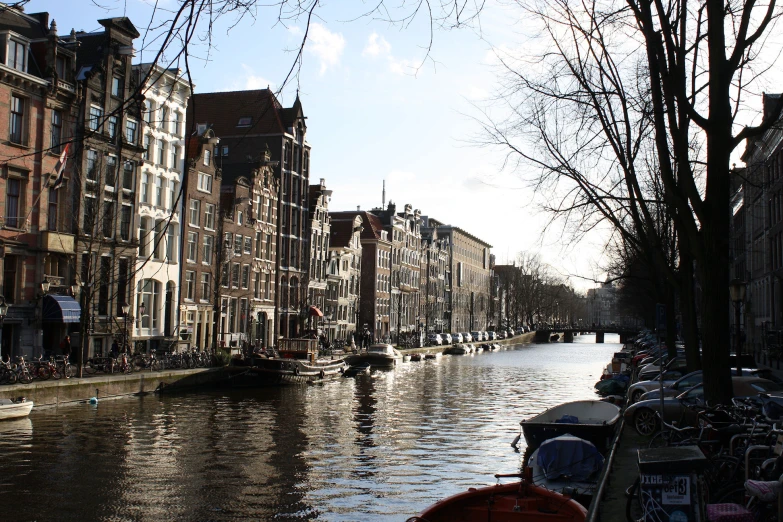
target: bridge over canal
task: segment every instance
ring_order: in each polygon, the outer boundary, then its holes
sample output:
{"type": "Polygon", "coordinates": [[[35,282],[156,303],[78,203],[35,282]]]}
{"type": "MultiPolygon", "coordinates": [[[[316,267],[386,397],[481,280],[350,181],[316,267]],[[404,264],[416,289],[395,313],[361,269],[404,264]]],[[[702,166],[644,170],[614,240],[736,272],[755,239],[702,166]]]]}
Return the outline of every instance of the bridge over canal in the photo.
{"type": "Polygon", "coordinates": [[[575,335],[596,334],[596,343],[604,343],[605,335],[607,333],[619,334],[620,338],[620,343],[625,343],[635,336],[639,334],[640,330],[638,327],[606,326],[600,327],[572,328],[562,328],[542,330],[536,330],[534,341],[538,343],[550,342],[553,335],[559,334],[558,341],[561,337],[565,343],[572,343],[575,335]]]}

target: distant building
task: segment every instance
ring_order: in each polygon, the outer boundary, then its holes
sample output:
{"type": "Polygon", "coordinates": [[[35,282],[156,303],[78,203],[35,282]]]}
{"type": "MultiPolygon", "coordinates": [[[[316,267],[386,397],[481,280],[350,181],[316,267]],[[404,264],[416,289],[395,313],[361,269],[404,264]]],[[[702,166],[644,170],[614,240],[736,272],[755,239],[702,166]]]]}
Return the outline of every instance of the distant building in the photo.
{"type": "MultiPolygon", "coordinates": [[[[308,304],[316,307],[320,313],[324,313],[326,302],[327,276],[330,250],[331,220],[329,213],[329,207],[332,191],[326,188],[325,180],[321,179],[319,185],[309,185],[309,222],[308,226],[309,234],[309,261],[308,304]]],[[[316,330],[320,325],[320,318],[314,324],[311,319],[310,329],[316,330]]],[[[318,317],[316,312],[308,312],[311,318],[318,317]]]]}
{"type": "Polygon", "coordinates": [[[326,315],[332,317],[327,321],[328,339],[343,339],[347,341],[352,338],[358,343],[356,333],[362,325],[357,325],[359,314],[360,281],[362,266],[362,247],[360,238],[362,230],[362,219],[359,215],[348,219],[341,219],[331,216],[331,235],[329,243],[329,258],[328,287],[326,297],[326,315]]]}
{"type": "Polygon", "coordinates": [[[598,288],[588,289],[586,302],[587,308],[588,325],[605,326],[613,324],[619,324],[623,322],[618,316],[618,298],[616,289],[612,283],[607,281],[598,288]]]}
{"type": "MultiPolygon", "coordinates": [[[[429,228],[425,226],[422,230],[420,301],[420,310],[419,315],[424,323],[425,332],[448,332],[448,313],[451,290],[450,253],[451,249],[447,237],[441,238],[437,227],[429,228]]],[[[426,224],[427,218],[422,218],[426,224]]]]}

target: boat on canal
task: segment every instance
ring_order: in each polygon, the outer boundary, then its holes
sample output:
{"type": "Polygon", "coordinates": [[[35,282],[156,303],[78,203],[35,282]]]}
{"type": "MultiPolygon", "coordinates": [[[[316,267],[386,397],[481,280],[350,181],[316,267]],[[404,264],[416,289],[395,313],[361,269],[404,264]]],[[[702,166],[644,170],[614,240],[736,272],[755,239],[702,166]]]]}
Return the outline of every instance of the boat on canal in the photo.
{"type": "Polygon", "coordinates": [[[27,417],[33,408],[33,401],[29,401],[22,397],[12,399],[0,399],[0,420],[16,419],[22,417],[27,417]]]}
{"type": "MultiPolygon", "coordinates": [[[[584,522],[587,513],[586,509],[577,502],[561,494],[533,484],[523,477],[522,481],[479,488],[471,488],[466,491],[439,501],[426,509],[417,516],[409,518],[406,522],[484,522],[489,520],[496,522],[584,522]]],[[[494,475],[499,479],[505,477],[521,477],[517,475],[494,475]]]]}
{"type": "Polygon", "coordinates": [[[566,434],[572,435],[588,441],[595,445],[599,451],[605,451],[613,434],[615,427],[621,416],[620,408],[613,404],[597,400],[584,400],[565,403],[548,409],[535,416],[520,422],[522,432],[530,452],[538,448],[544,441],[566,434]]]}
{"type": "Polygon", "coordinates": [[[446,353],[453,355],[465,355],[470,353],[470,348],[465,344],[460,343],[452,346],[446,353]]]}
{"type": "Polygon", "coordinates": [[[398,350],[394,349],[392,345],[388,344],[375,344],[368,347],[367,351],[356,354],[350,355],[346,358],[346,362],[351,365],[367,362],[373,367],[392,367],[403,361],[403,356],[398,350]]]}
{"type": "Polygon", "coordinates": [[[370,373],[371,366],[368,362],[365,362],[350,366],[346,369],[344,373],[344,377],[354,377],[360,375],[365,375],[370,373]]]}
{"type": "Polygon", "coordinates": [[[254,357],[251,361],[251,365],[246,371],[233,378],[238,386],[269,385],[294,384],[305,384],[328,380],[341,377],[348,367],[345,358],[318,358],[318,341],[314,339],[281,339],[279,344],[278,357],[254,357]]]}

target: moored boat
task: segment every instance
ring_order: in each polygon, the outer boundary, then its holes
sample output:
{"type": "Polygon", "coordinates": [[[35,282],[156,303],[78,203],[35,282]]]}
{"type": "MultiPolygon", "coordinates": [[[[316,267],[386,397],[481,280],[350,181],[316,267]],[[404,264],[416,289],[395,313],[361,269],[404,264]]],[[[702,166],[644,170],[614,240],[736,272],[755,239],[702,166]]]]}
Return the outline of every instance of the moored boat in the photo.
{"type": "Polygon", "coordinates": [[[345,377],[353,377],[370,373],[371,365],[367,362],[363,362],[349,367],[346,369],[343,375],[345,377]]]}
{"type": "MultiPolygon", "coordinates": [[[[490,520],[495,522],[581,522],[585,520],[587,512],[583,506],[563,495],[532,484],[526,480],[514,483],[502,484],[481,488],[471,488],[467,491],[438,501],[415,517],[409,518],[407,522],[484,522],[490,520]]],[[[495,475],[499,478],[504,476],[495,475]]]]}
{"type": "Polygon", "coordinates": [[[404,354],[402,358],[402,362],[409,362],[412,360],[412,356],[409,354],[404,354]]]}
{"type": "Polygon", "coordinates": [[[468,345],[460,343],[454,345],[449,349],[447,353],[454,355],[465,355],[470,353],[470,349],[468,345]]]}
{"type": "Polygon", "coordinates": [[[438,352],[434,353],[429,353],[424,355],[425,360],[433,360],[442,357],[442,353],[438,352]]]}
{"type": "Polygon", "coordinates": [[[328,380],[342,376],[348,365],[344,359],[323,359],[317,358],[317,340],[309,339],[280,339],[279,357],[253,357],[250,368],[240,376],[233,378],[236,385],[241,386],[292,384],[304,384],[328,380]]]}
{"type": "Polygon", "coordinates": [[[411,354],[410,359],[413,362],[418,362],[422,360],[422,354],[418,353],[414,353],[416,354],[411,354]]]}
{"type": "Polygon", "coordinates": [[[357,354],[351,355],[346,358],[346,362],[352,365],[363,362],[367,362],[374,367],[392,367],[403,361],[403,355],[389,344],[376,344],[370,346],[367,351],[357,354]]]}
{"type": "Polygon", "coordinates": [[[531,452],[538,448],[544,441],[567,433],[593,443],[600,451],[604,451],[608,445],[616,424],[620,418],[620,408],[613,404],[596,400],[583,400],[566,403],[550,408],[535,416],[520,422],[527,445],[531,452]]]}
{"type": "Polygon", "coordinates": [[[33,407],[33,401],[29,401],[22,397],[14,399],[0,399],[0,420],[13,419],[28,416],[33,407]]]}

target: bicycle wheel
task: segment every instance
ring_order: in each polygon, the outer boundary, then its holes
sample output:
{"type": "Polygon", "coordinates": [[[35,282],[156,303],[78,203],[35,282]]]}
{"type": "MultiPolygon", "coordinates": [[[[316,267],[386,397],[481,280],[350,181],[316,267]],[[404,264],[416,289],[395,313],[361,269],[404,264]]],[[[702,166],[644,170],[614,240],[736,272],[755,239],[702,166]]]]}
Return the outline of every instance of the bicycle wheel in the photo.
{"type": "Polygon", "coordinates": [[[36,369],[35,374],[35,378],[39,379],[40,380],[47,380],[51,377],[51,373],[49,369],[44,366],[40,366],[36,369]]]}
{"type": "Polygon", "coordinates": [[[51,377],[56,380],[59,380],[62,376],[58,368],[55,368],[51,370],[51,377]]]}
{"type": "Polygon", "coordinates": [[[743,483],[735,483],[735,484],[728,486],[717,493],[714,499],[710,498],[710,503],[732,503],[742,505],[744,506],[746,502],[746,491],[743,483]]]}
{"type": "Polygon", "coordinates": [[[31,373],[25,369],[21,372],[20,372],[18,376],[19,378],[19,382],[23,383],[24,384],[28,384],[32,382],[33,381],[33,377],[31,373]]]}
{"type": "Polygon", "coordinates": [[[89,360],[84,366],[84,372],[91,375],[97,373],[98,369],[93,361],[89,360]]]}

